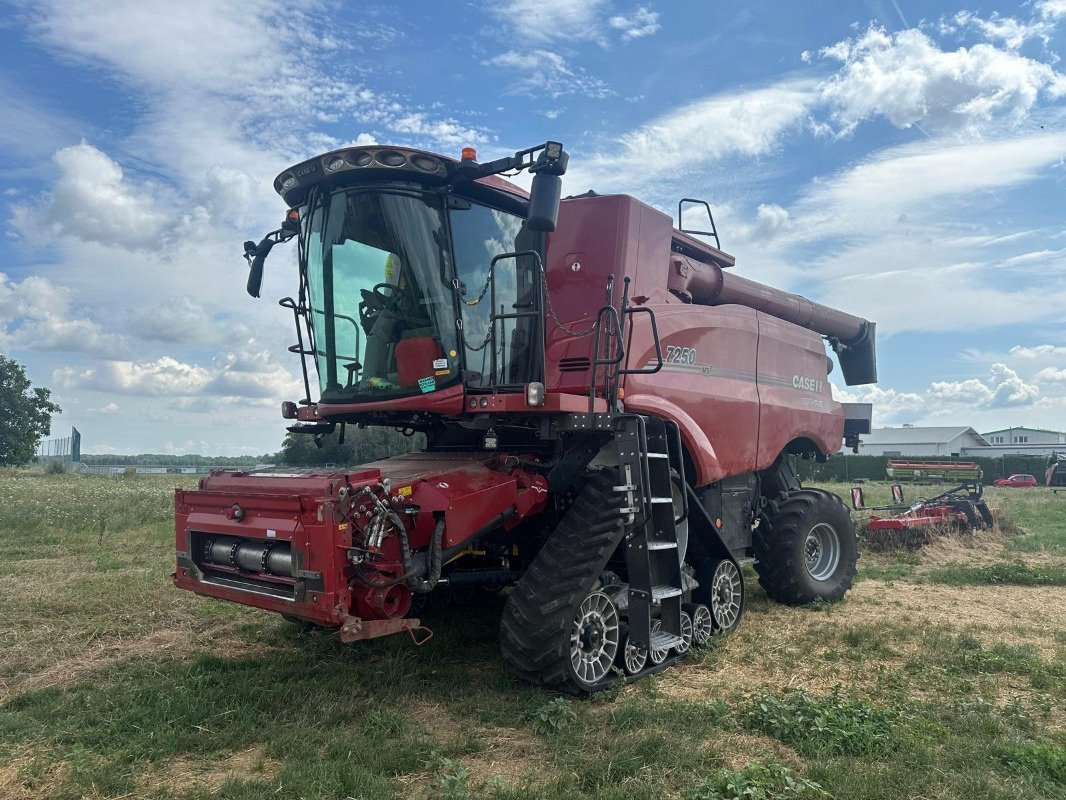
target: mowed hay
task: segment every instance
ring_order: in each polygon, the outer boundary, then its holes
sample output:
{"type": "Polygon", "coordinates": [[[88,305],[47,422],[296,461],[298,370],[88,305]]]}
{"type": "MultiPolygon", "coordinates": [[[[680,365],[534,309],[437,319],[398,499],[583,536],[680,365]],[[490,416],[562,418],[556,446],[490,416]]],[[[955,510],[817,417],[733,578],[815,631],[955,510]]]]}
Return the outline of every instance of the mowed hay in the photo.
{"type": "Polygon", "coordinates": [[[771,760],[786,764],[801,773],[805,772],[805,762],[794,750],[775,739],[738,730],[720,732],[707,741],[707,746],[715,756],[721,759],[725,767],[735,770],[740,770],[753,762],[771,760]]]}
{"type": "Polygon", "coordinates": [[[828,693],[834,686],[845,685],[863,691],[876,690],[877,670],[868,663],[838,657],[844,646],[839,637],[851,627],[885,628],[883,639],[875,641],[877,665],[900,666],[921,649],[920,633],[942,627],[974,635],[988,647],[1000,643],[1033,645],[1046,657],[1057,657],[1056,631],[1066,630],[1066,587],[980,586],[953,586],[865,580],[856,585],[841,603],[819,609],[789,607],[763,601],[748,612],[736,633],[720,641],[712,663],[705,667],[691,661],[663,674],[659,684],[662,692],[673,697],[702,700],[734,696],[760,689],[803,688],[815,694],[828,693]],[[915,635],[897,636],[891,630],[908,627],[915,635]]]}
{"type": "Polygon", "coordinates": [[[196,759],[188,757],[177,758],[166,764],[145,771],[138,778],[136,796],[165,794],[184,795],[196,792],[218,792],[226,782],[231,780],[268,782],[274,780],[280,772],[282,766],[277,762],[267,758],[262,744],[232,754],[220,759],[196,759]]]}
{"type": "MultiPolygon", "coordinates": [[[[411,705],[405,716],[419,720],[421,726],[433,740],[443,745],[453,743],[459,736],[471,736],[482,746],[478,751],[460,756],[456,759],[468,773],[469,784],[474,787],[494,783],[512,787],[520,785],[525,778],[533,776],[542,771],[548,758],[548,751],[542,742],[527,729],[478,724],[456,717],[440,704],[421,700],[411,705]]],[[[406,787],[406,795],[427,799],[437,796],[432,765],[427,765],[427,769],[398,778],[406,787]]]]}
{"type": "Polygon", "coordinates": [[[46,800],[55,796],[58,787],[64,783],[65,779],[66,766],[61,764],[54,765],[43,774],[37,774],[33,768],[35,759],[28,748],[5,756],[0,756],[0,797],[4,800],[46,800]]]}

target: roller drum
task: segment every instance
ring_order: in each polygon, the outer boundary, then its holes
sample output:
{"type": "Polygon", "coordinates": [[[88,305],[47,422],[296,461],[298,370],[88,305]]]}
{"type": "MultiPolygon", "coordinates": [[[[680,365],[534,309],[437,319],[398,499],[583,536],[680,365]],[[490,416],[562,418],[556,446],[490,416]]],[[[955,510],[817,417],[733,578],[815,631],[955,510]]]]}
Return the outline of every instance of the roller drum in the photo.
{"type": "Polygon", "coordinates": [[[207,541],[204,550],[204,560],[208,563],[232,567],[246,572],[263,573],[281,577],[292,577],[292,560],[291,547],[288,542],[266,542],[255,540],[244,540],[232,537],[216,537],[207,541]]]}

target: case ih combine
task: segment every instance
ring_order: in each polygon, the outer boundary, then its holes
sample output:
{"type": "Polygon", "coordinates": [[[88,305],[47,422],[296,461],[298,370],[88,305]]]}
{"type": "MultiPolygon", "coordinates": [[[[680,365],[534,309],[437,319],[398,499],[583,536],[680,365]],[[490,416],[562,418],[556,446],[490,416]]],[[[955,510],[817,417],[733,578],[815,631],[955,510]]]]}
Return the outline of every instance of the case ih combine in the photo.
{"type": "Polygon", "coordinates": [[[346,642],[422,628],[411,610],[413,598],[451,586],[510,587],[499,631],[503,660],[523,680],[570,691],[592,691],[607,685],[616,666],[632,677],[659,668],[715,633],[735,629],[744,608],[743,564],[752,562],[771,597],[788,604],[841,598],[852,584],[857,554],[851,514],[836,495],[801,487],[792,456],[824,458],[868,428],[868,417],[849,418],[831,395],[823,336],[835,351],[847,385],[876,381],[873,323],[731,274],[733,257],[673,226],[670,217],[628,196],[583,195],[559,200],[568,157],[558,143],[549,143],[482,165],[468,149],[460,161],[401,147],[355,147],[332,152],[288,168],[274,183],[289,210],[282,228],[247,248],[250,295],[259,296],[264,257],[278,241],[298,240],[299,291],[280,303],[294,313],[307,397],[281,408],[296,432],[317,436],[356,426],[389,426],[426,435],[426,451],[353,467],[293,473],[214,473],[195,491],[176,492],[177,587],[337,630],[346,642]],[[523,168],[534,173],[529,194],[496,176],[523,168]]]}

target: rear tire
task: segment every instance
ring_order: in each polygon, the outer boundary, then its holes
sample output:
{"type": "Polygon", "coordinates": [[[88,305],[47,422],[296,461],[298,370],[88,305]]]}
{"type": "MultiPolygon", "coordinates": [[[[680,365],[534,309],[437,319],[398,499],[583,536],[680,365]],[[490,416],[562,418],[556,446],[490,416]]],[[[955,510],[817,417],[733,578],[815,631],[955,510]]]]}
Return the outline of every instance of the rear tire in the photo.
{"type": "Polygon", "coordinates": [[[858,555],[856,530],[850,512],[837,495],[817,489],[801,489],[789,493],[780,501],[767,526],[760,527],[754,541],[756,568],[760,583],[772,599],[787,604],[804,604],[818,600],[835,601],[842,599],[853,583],[858,555]]]}

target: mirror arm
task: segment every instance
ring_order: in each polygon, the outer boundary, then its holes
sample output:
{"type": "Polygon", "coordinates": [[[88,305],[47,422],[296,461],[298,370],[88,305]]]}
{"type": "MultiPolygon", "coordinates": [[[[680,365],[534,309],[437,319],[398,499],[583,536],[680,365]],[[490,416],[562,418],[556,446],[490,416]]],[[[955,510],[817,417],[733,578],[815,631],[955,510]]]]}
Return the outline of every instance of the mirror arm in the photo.
{"type": "Polygon", "coordinates": [[[284,226],[268,234],[257,245],[252,241],[245,241],[244,246],[244,256],[249,263],[250,271],[246,287],[249,295],[256,298],[260,297],[264,263],[267,256],[275,245],[287,241],[295,236],[298,232],[290,227],[284,226]]]}

